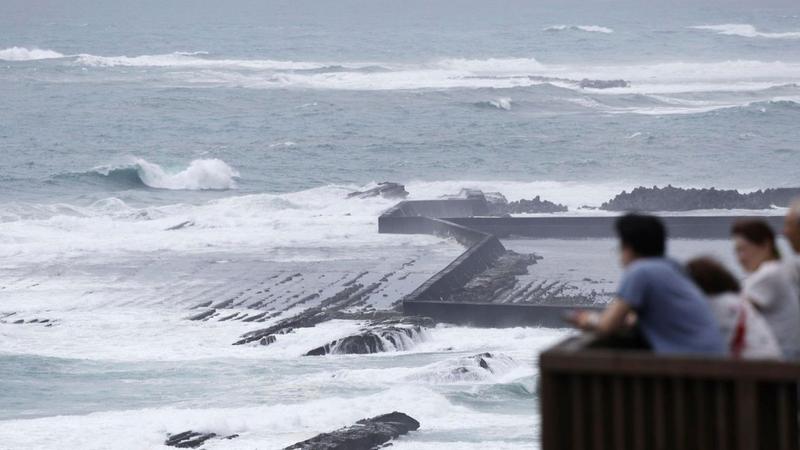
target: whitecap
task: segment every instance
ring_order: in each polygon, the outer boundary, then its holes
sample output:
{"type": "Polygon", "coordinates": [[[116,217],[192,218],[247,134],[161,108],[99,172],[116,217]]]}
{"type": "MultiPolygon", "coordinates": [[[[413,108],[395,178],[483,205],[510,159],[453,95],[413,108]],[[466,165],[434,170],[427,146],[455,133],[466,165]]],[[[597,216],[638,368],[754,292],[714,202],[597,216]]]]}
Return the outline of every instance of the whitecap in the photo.
{"type": "Polygon", "coordinates": [[[9,61],[31,61],[49,59],[65,58],[64,54],[51,50],[34,48],[14,47],[4,49],[0,50],[0,60],[9,61]]]}
{"type": "Polygon", "coordinates": [[[615,32],[610,28],[597,25],[553,25],[548,27],[544,28],[544,31],[552,32],[559,31],[577,31],[590,32],[608,34],[615,32]]]}
{"type": "Polygon", "coordinates": [[[757,38],[782,39],[800,39],[800,31],[780,32],[764,32],[760,31],[754,26],[750,24],[721,24],[717,25],[708,25],[694,26],[689,28],[703,30],[714,31],[721,35],[738,36],[742,37],[757,38]]]}

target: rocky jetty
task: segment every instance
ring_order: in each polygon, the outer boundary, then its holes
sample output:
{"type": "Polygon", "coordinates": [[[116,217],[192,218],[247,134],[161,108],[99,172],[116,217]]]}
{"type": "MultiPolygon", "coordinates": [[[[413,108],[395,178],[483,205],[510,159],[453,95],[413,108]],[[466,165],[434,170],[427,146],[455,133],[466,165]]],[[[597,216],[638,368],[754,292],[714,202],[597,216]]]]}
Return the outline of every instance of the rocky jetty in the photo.
{"type": "Polygon", "coordinates": [[[179,448],[197,448],[203,445],[207,441],[214,438],[225,439],[233,439],[239,436],[237,434],[221,437],[214,433],[202,433],[191,431],[185,431],[185,432],[169,435],[167,439],[164,443],[167,446],[179,448]]]}
{"type": "Polygon", "coordinates": [[[392,182],[381,182],[374,188],[363,191],[358,191],[348,194],[347,198],[367,198],[380,196],[389,199],[399,199],[406,198],[409,194],[406,190],[404,185],[392,182]]]}
{"type": "Polygon", "coordinates": [[[372,450],[380,448],[393,439],[416,430],[420,427],[420,422],[401,412],[393,412],[388,414],[360,420],[353,425],[328,433],[324,433],[312,438],[285,448],[284,450],[372,450]]]}
{"type": "Polygon", "coordinates": [[[601,209],[611,211],[685,211],[703,209],[767,209],[777,206],[783,207],[788,206],[792,198],[800,196],[800,188],[782,188],[761,190],[745,194],[732,190],[681,188],[669,185],[662,188],[655,186],[651,188],[643,187],[638,187],[629,192],[623,192],[601,206],[601,209]]]}
{"type": "Polygon", "coordinates": [[[308,351],[305,356],[318,356],[330,354],[371,354],[390,351],[408,350],[424,339],[425,329],[433,326],[433,321],[425,317],[404,317],[373,322],[363,329],[357,334],[338,339],[308,351]]]}
{"type": "Polygon", "coordinates": [[[448,301],[471,302],[491,302],[498,298],[503,297],[514,289],[518,283],[517,277],[528,273],[528,267],[536,262],[539,257],[532,254],[521,254],[508,250],[503,254],[491,266],[471,279],[461,288],[453,291],[443,300],[448,301]]]}

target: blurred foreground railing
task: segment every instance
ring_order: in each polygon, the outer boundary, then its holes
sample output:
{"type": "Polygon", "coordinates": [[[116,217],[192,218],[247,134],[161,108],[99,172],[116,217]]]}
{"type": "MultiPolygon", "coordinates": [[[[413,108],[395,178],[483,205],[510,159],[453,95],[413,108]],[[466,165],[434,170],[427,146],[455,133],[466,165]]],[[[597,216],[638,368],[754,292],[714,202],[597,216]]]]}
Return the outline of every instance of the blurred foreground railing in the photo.
{"type": "Polygon", "coordinates": [[[599,341],[588,334],[566,340],[540,355],[542,438],[542,450],[580,449],[607,450],[642,449],[757,449],[772,450],[800,448],[800,435],[798,429],[798,381],[800,377],[800,364],[779,362],[656,356],[642,349],[631,349],[626,340],[599,341]]]}

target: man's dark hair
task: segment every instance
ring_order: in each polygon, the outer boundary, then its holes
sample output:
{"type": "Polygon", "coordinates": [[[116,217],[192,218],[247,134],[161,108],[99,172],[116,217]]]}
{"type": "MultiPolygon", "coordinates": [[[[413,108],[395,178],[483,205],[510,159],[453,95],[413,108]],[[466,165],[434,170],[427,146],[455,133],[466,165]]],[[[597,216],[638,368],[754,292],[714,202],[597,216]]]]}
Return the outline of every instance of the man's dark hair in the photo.
{"type": "Polygon", "coordinates": [[[665,252],[666,234],[666,230],[661,220],[655,216],[629,213],[618,218],[615,224],[615,228],[623,246],[626,246],[633,250],[638,256],[645,257],[656,257],[663,256],[665,252]]]}
{"type": "Polygon", "coordinates": [[[709,295],[714,295],[729,292],[738,293],[740,289],[740,285],[736,278],[720,263],[712,258],[704,257],[691,260],[687,265],[687,270],[690,276],[703,292],[709,295]]]}

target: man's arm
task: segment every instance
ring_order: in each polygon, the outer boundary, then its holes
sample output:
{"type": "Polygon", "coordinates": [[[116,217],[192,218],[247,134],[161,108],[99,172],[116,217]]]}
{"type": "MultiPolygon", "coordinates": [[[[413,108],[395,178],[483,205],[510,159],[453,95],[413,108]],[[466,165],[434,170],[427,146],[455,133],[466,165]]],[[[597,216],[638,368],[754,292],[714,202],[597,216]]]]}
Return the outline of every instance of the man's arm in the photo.
{"type": "Polygon", "coordinates": [[[626,327],[626,320],[633,311],[628,304],[621,299],[617,298],[607,307],[600,313],[589,311],[579,311],[571,318],[571,322],[577,327],[586,331],[591,331],[601,335],[608,335],[613,333],[626,327]]]}

